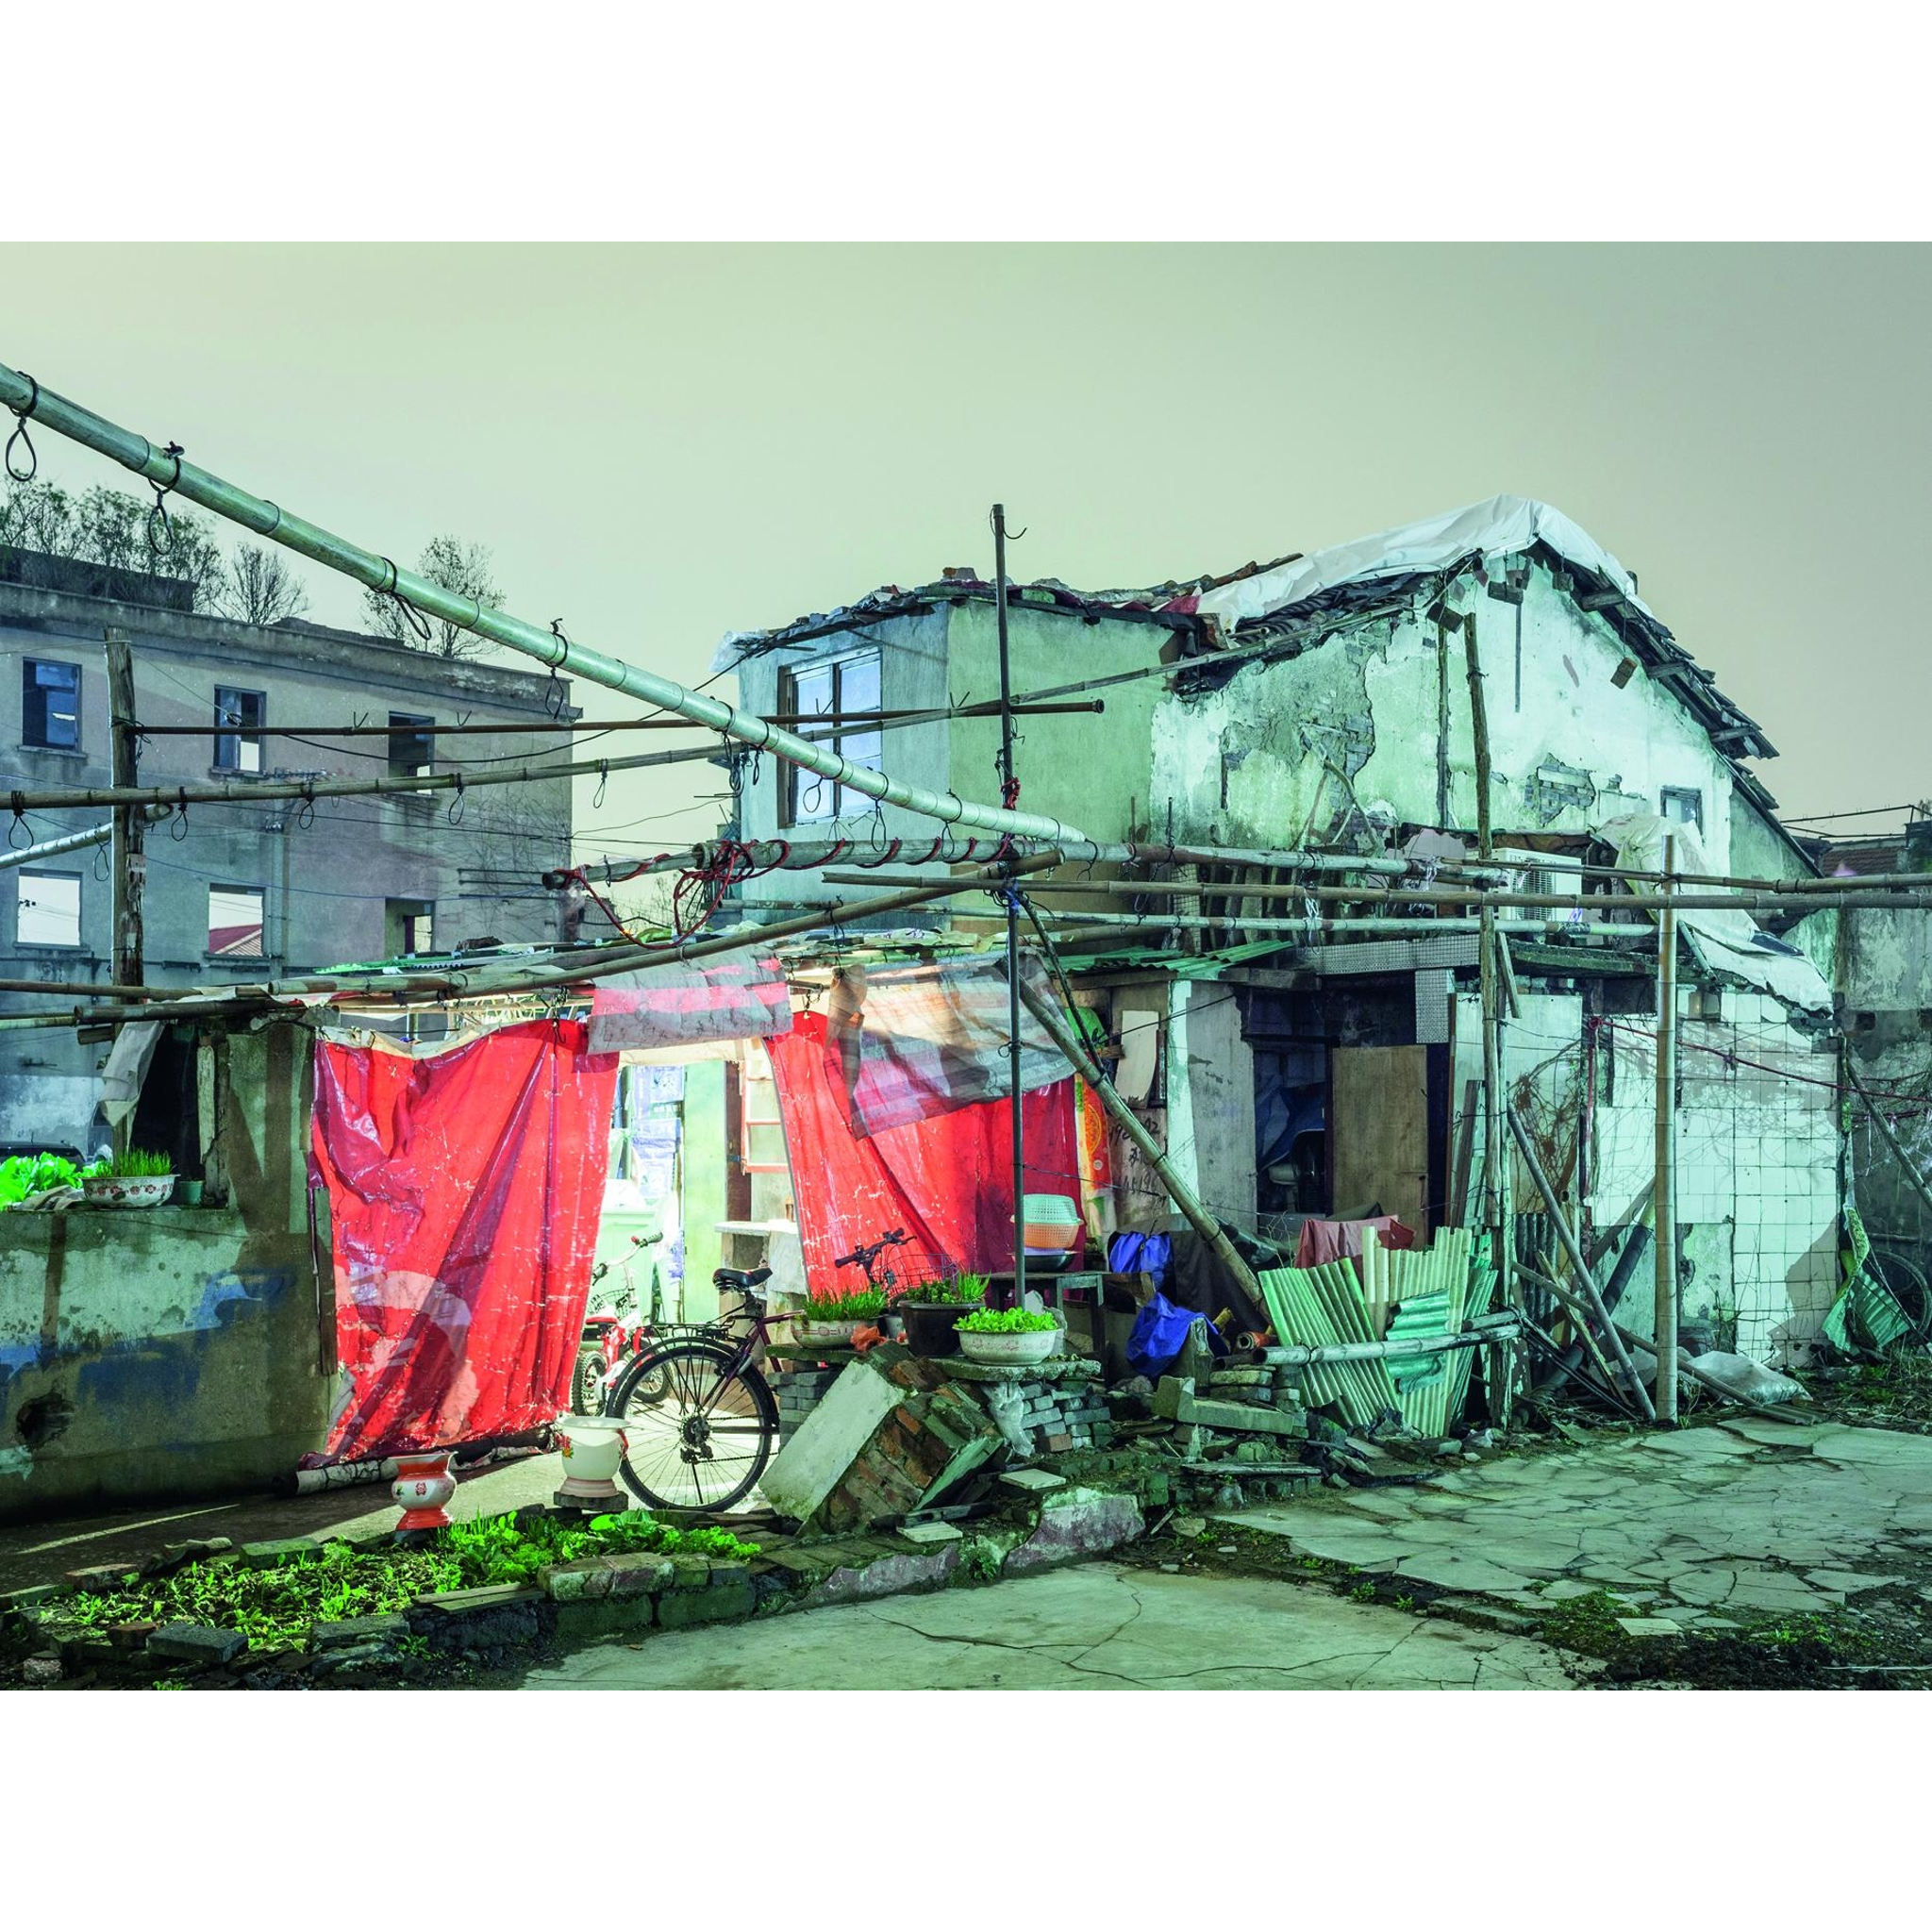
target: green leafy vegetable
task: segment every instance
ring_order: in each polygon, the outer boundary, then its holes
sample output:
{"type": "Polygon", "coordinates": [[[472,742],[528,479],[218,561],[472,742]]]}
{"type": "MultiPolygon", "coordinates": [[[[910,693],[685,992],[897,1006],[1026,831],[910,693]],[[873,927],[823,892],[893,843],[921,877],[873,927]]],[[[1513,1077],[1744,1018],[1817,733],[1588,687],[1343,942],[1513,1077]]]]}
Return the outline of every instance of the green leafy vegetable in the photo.
{"type": "Polygon", "coordinates": [[[983,1274],[966,1274],[951,1279],[928,1279],[909,1288],[904,1293],[905,1301],[914,1304],[952,1306],[971,1306],[982,1302],[990,1278],[983,1274]]]}
{"type": "Polygon", "coordinates": [[[0,1208],[14,1206],[32,1195],[52,1188],[78,1186],[81,1171],[61,1156],[50,1153],[14,1156],[0,1163],[0,1208]]]}
{"type": "Polygon", "coordinates": [[[996,1310],[983,1309],[966,1316],[956,1324],[958,1331],[980,1334],[1017,1334],[1045,1332],[1058,1326],[1053,1315],[1016,1308],[996,1310]]]}

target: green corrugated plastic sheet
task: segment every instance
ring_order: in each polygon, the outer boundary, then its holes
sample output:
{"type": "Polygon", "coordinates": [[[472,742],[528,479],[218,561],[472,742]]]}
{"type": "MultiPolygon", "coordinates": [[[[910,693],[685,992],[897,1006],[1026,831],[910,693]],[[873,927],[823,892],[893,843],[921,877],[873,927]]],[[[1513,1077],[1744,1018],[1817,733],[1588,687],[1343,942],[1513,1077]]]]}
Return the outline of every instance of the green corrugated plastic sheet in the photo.
{"type": "Polygon", "coordinates": [[[1091,970],[1102,965],[1126,967],[1153,967],[1170,971],[1176,978],[1188,979],[1215,976],[1226,966],[1249,963],[1293,947],[1300,942],[1295,939],[1246,941],[1202,955],[1187,955],[1168,948],[1141,946],[1098,947],[1091,952],[1082,947],[1077,958],[1080,970],[1091,970]]]}
{"type": "MultiPolygon", "coordinates": [[[[1367,1427],[1391,1408],[1417,1433],[1441,1435],[1461,1416],[1467,1399],[1474,1350],[1461,1349],[1428,1357],[1310,1366],[1303,1371],[1305,1394],[1311,1407],[1334,1406],[1351,1427],[1367,1427]]],[[[1488,1308],[1495,1289],[1494,1270],[1465,1230],[1443,1230],[1427,1250],[1384,1252],[1371,1258],[1399,1291],[1391,1305],[1389,1337],[1453,1333],[1488,1308]]],[[[1290,1268],[1264,1272],[1258,1277],[1277,1339],[1284,1343],[1319,1347],[1375,1340],[1370,1308],[1353,1263],[1343,1260],[1307,1270],[1290,1268]]]]}

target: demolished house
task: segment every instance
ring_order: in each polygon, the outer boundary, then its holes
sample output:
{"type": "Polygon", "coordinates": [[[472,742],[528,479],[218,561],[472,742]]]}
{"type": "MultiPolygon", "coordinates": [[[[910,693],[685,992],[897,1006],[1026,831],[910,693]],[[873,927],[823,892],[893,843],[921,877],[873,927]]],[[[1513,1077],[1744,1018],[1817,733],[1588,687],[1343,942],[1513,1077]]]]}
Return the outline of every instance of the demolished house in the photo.
{"type": "MultiPolygon", "coordinates": [[[[1564,1211],[1608,1274],[1645,1230],[1654,1164],[1657,923],[1614,871],[1657,871],[1670,836],[1680,877],[1813,879],[1815,869],[1742,759],[1774,756],[1770,740],[1682,650],[1617,560],[1552,507],[1506,496],[1344,546],[1215,579],[1086,597],[1053,582],[1012,590],[1013,682],[1020,701],[1104,701],[1106,719],[1057,712],[1021,721],[1024,803],[1080,824],[1095,859],[1028,886],[1080,1001],[1116,1045],[1115,1080],[1215,1216],[1258,1239],[1294,1243],[1303,1220],[1390,1212],[1419,1234],[1471,1224],[1485,1183],[1478,917],[1432,901],[1432,877],[1472,862],[1485,805],[1496,866],[1514,891],[1590,903],[1499,912],[1514,979],[1503,1079],[1564,1211]],[[1488,742],[1478,751],[1471,674],[1484,690],[1488,742]],[[1414,890],[1382,894],[1390,872],[1414,890]]],[[[1721,1345],[1766,1360],[1804,1361],[1838,1291],[1841,1150],[1831,986],[1806,953],[1739,908],[1681,913],[1678,1240],[1684,1319],[1721,1345]]],[[[997,687],[991,586],[957,572],[775,631],[729,638],[714,663],[736,668],[750,708],[804,711],[864,699],[885,708],[960,705],[997,687]]],[[[800,872],[834,881],[929,877],[983,856],[904,814],[783,778],[743,793],[741,836],[765,869],[738,891],[747,913],[800,900],[800,872]]],[[[997,721],[954,715],[849,740],[846,754],[891,768],[904,756],[933,784],[967,785],[992,757],[997,721]]],[[[1172,1207],[1124,1146],[1098,1231],[1165,1228],[1172,1207]]],[[[1513,1152],[1519,1254],[1527,1266],[1566,1265],[1531,1172],[1513,1152]]],[[[956,908],[924,936],[939,951],[991,929],[956,908]]],[[[1647,1333],[1648,1282],[1618,1318],[1647,1333]]]]}

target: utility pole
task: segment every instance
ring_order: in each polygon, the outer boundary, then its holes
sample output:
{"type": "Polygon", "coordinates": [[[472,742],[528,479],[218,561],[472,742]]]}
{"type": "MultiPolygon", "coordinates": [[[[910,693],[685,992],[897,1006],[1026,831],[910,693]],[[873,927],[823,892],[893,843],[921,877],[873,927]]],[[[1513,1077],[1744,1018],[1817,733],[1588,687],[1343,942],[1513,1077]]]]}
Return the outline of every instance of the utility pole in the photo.
{"type": "MultiPolygon", "coordinates": [[[[148,815],[140,804],[114,807],[111,838],[111,926],[112,981],[122,984],[143,984],[142,906],[145,868],[144,837],[148,815]]],[[[131,788],[138,783],[136,769],[138,727],[133,664],[129,639],[124,632],[111,628],[104,632],[108,683],[110,724],[111,782],[117,788],[131,788]]]]}
{"type": "MultiPolygon", "coordinates": [[[[149,813],[142,805],[115,806],[111,817],[110,863],[111,981],[135,986],[144,982],[142,905],[145,872],[144,837],[149,813]]],[[[111,781],[117,788],[136,785],[137,713],[131,644],[125,633],[111,627],[104,631],[109,701],[111,781]]],[[[112,1130],[117,1153],[125,1152],[130,1143],[133,1119],[131,1110],[112,1130]]]]}
{"type": "Polygon", "coordinates": [[[1659,914],[1658,1006],[1657,1035],[1655,1244],[1655,1348],[1657,1362],[1655,1405],[1658,1423],[1674,1426],[1677,1419],[1677,1231],[1675,1199],[1676,971],[1676,914],[1671,904],[1676,859],[1676,835],[1667,832],[1664,843],[1663,906],[1659,914]]]}
{"type": "MultiPolygon", "coordinates": [[[[1485,1201],[1501,1297],[1506,1306],[1520,1306],[1520,1290],[1515,1268],[1514,1152],[1507,1128],[1508,1099],[1503,1013],[1513,996],[1507,941],[1497,927],[1493,908],[1482,908],[1479,938],[1479,986],[1482,997],[1486,1103],[1485,1201]]],[[[1491,799],[1491,770],[1485,697],[1474,611],[1459,613],[1471,707],[1478,861],[1487,866],[1492,851],[1491,799]]],[[[1496,1386],[1491,1391],[1495,1421],[1507,1427],[1511,1416],[1518,1368],[1516,1352],[1501,1343],[1492,1354],[1496,1386]]],[[[1442,676],[1446,684],[1446,630],[1450,620],[1444,619],[1442,676]]]]}
{"type": "MultiPolygon", "coordinates": [[[[1008,985],[1008,1041],[1013,1208],[1014,1307],[1024,1307],[1026,1275],[1024,1142],[1021,1062],[1022,1052],[1019,910],[1015,888],[1008,877],[1003,891],[1006,913],[1006,956],[1008,985]]],[[[1010,812],[1020,793],[1013,764],[1013,709],[1010,675],[1005,511],[1002,504],[993,505],[991,514],[995,546],[995,606],[999,664],[1001,740],[999,767],[1004,808],[1010,812]]]]}

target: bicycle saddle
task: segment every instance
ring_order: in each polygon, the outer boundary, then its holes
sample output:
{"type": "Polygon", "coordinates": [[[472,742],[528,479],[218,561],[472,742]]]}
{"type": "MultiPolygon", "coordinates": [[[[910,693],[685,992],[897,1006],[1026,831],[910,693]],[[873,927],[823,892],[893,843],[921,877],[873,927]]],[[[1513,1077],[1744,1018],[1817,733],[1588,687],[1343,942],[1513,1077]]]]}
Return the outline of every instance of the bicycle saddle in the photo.
{"type": "Polygon", "coordinates": [[[743,1291],[753,1290],[771,1277],[773,1271],[768,1267],[748,1271],[721,1268],[714,1271],[713,1280],[715,1287],[743,1291]]]}

